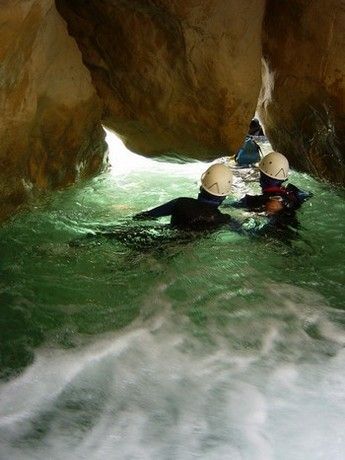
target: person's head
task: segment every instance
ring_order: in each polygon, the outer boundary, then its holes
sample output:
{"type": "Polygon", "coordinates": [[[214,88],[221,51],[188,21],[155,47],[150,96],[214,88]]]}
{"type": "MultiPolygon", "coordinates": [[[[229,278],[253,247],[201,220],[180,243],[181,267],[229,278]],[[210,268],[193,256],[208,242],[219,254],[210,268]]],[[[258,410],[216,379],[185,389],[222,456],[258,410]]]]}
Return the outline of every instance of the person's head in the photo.
{"type": "Polygon", "coordinates": [[[231,191],[233,176],[232,172],[230,168],[224,164],[219,163],[211,166],[202,174],[201,179],[201,189],[205,191],[212,196],[221,197],[225,198],[231,191]]]}
{"type": "Polygon", "coordinates": [[[271,196],[265,205],[265,211],[268,216],[271,216],[278,213],[284,209],[284,205],[282,197],[278,196],[271,196]]]}
{"type": "Polygon", "coordinates": [[[253,135],[254,135],[258,132],[257,131],[261,129],[261,126],[259,120],[257,118],[253,118],[250,123],[249,125],[249,129],[248,134],[253,135]]]}
{"type": "Polygon", "coordinates": [[[272,151],[263,157],[259,164],[260,176],[260,184],[262,188],[269,186],[276,185],[281,185],[288,177],[289,169],[289,165],[288,161],[284,155],[278,152],[272,151]]]}

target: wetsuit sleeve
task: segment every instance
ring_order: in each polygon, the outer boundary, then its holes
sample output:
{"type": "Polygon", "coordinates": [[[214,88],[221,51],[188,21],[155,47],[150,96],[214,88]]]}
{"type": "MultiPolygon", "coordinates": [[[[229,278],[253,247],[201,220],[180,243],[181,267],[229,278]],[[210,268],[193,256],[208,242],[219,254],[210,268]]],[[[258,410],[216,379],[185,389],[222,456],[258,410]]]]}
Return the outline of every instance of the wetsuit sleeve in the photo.
{"type": "Polygon", "coordinates": [[[228,203],[225,203],[226,206],[229,206],[237,208],[258,209],[264,206],[267,199],[264,195],[245,195],[244,197],[237,201],[228,203]]]}
{"type": "Polygon", "coordinates": [[[177,199],[174,199],[164,204],[147,211],[142,212],[132,217],[135,219],[152,219],[171,215],[175,207],[177,199]]]}
{"type": "Polygon", "coordinates": [[[292,184],[288,184],[287,189],[288,193],[293,195],[294,199],[295,200],[297,205],[301,205],[304,202],[312,197],[314,195],[310,192],[307,192],[300,189],[292,184]]]}

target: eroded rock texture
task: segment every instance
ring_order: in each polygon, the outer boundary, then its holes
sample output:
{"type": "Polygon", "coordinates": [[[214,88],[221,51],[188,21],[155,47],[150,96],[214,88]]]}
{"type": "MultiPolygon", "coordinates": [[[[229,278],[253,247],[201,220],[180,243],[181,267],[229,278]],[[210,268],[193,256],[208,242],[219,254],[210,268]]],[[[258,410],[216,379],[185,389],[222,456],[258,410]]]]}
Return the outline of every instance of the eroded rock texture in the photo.
{"type": "Polygon", "coordinates": [[[344,0],[319,0],[315,1],[299,0],[268,0],[264,23],[263,48],[264,63],[263,86],[259,102],[259,113],[265,127],[265,131],[274,147],[287,155],[294,166],[336,183],[345,184],[345,4],[344,0]]]}
{"type": "Polygon", "coordinates": [[[180,152],[196,158],[213,158],[237,150],[248,128],[248,124],[255,110],[261,83],[261,27],[265,4],[264,0],[104,0],[56,0],[58,9],[67,22],[69,30],[81,49],[84,62],[90,71],[97,91],[104,103],[104,123],[121,135],[129,148],[147,155],[170,151],[180,152]]]}
{"type": "Polygon", "coordinates": [[[345,0],[87,0],[1,0],[0,5],[0,100],[1,113],[0,134],[0,219],[9,214],[35,190],[45,190],[70,184],[78,178],[97,172],[103,166],[105,147],[101,121],[120,134],[130,148],[146,156],[173,151],[197,158],[211,158],[235,152],[241,144],[257,105],[260,90],[258,110],[267,135],[275,148],[286,154],[293,166],[340,184],[345,184],[345,78],[345,0]],[[263,76],[261,80],[261,59],[263,55],[263,76]]]}
{"type": "Polygon", "coordinates": [[[9,215],[36,190],[45,190],[67,185],[80,177],[99,171],[104,160],[105,145],[103,131],[101,127],[101,104],[91,83],[89,72],[82,63],[80,52],[73,39],[68,35],[65,23],[57,12],[53,0],[35,0],[18,1],[10,0],[0,2],[0,102],[1,112],[0,135],[0,220],[9,215]]]}

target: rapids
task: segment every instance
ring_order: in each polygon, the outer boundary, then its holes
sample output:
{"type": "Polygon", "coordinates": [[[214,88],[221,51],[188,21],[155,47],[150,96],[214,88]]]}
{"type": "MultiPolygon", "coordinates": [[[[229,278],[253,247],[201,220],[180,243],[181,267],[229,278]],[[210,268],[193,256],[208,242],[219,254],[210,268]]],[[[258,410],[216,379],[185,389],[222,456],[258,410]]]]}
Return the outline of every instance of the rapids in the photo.
{"type": "MultiPolygon", "coordinates": [[[[345,192],[292,170],[289,181],[315,194],[298,212],[300,228],[296,237],[289,241],[232,232],[225,228],[209,234],[190,235],[167,228],[167,218],[156,222],[140,222],[130,219],[133,214],[178,196],[196,196],[199,177],[208,165],[201,162],[187,162],[173,155],[159,160],[146,159],[129,152],[113,134],[107,133],[112,168],[93,180],[35,200],[30,209],[25,210],[1,226],[0,293],[0,460],[50,459],[54,460],[155,459],[308,460],[345,458],[345,286],[345,249],[344,242],[345,192]],[[99,228],[114,231],[114,239],[97,235],[99,228]]],[[[258,189],[254,173],[235,172],[234,198],[258,189]]],[[[254,228],[265,218],[241,210],[227,208],[247,229],[254,228]]]]}

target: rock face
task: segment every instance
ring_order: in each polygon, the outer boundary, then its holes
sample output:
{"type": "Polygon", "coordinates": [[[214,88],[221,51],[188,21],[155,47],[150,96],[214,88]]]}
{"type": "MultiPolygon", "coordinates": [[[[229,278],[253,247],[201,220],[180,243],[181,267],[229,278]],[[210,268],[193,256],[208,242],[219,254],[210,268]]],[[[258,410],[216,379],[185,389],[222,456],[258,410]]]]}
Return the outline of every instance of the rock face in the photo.
{"type": "Polygon", "coordinates": [[[261,84],[261,31],[265,0],[200,0],[88,0],[56,0],[57,8],[68,24],[69,31],[80,47],[85,64],[91,72],[93,82],[104,104],[104,123],[121,135],[128,147],[143,154],[148,155],[171,151],[183,153],[196,158],[213,158],[236,151],[243,141],[250,120],[255,111],[261,84]]]}
{"type": "Polygon", "coordinates": [[[104,135],[100,122],[102,106],[91,83],[89,72],[82,63],[81,54],[73,39],[68,35],[65,23],[57,12],[53,0],[37,0],[15,1],[1,1],[0,12],[0,102],[1,112],[0,135],[0,220],[9,215],[36,190],[45,190],[67,185],[79,178],[100,170],[103,163],[105,150],[104,135]]]}
{"type": "Polygon", "coordinates": [[[46,190],[67,185],[102,169],[106,147],[101,122],[119,133],[129,148],[145,155],[153,155],[172,151],[203,159],[234,153],[242,142],[250,120],[257,108],[266,133],[274,148],[287,155],[293,166],[340,184],[345,184],[345,0],[168,0],[1,0],[0,5],[0,100],[1,113],[0,134],[0,219],[5,217],[37,190],[46,190]]]}
{"type": "Polygon", "coordinates": [[[263,85],[259,101],[258,111],[266,132],[274,148],[287,155],[292,164],[300,169],[339,184],[345,184],[345,3],[341,0],[319,0],[315,1],[297,0],[282,1],[268,0],[263,29],[263,85]]]}

